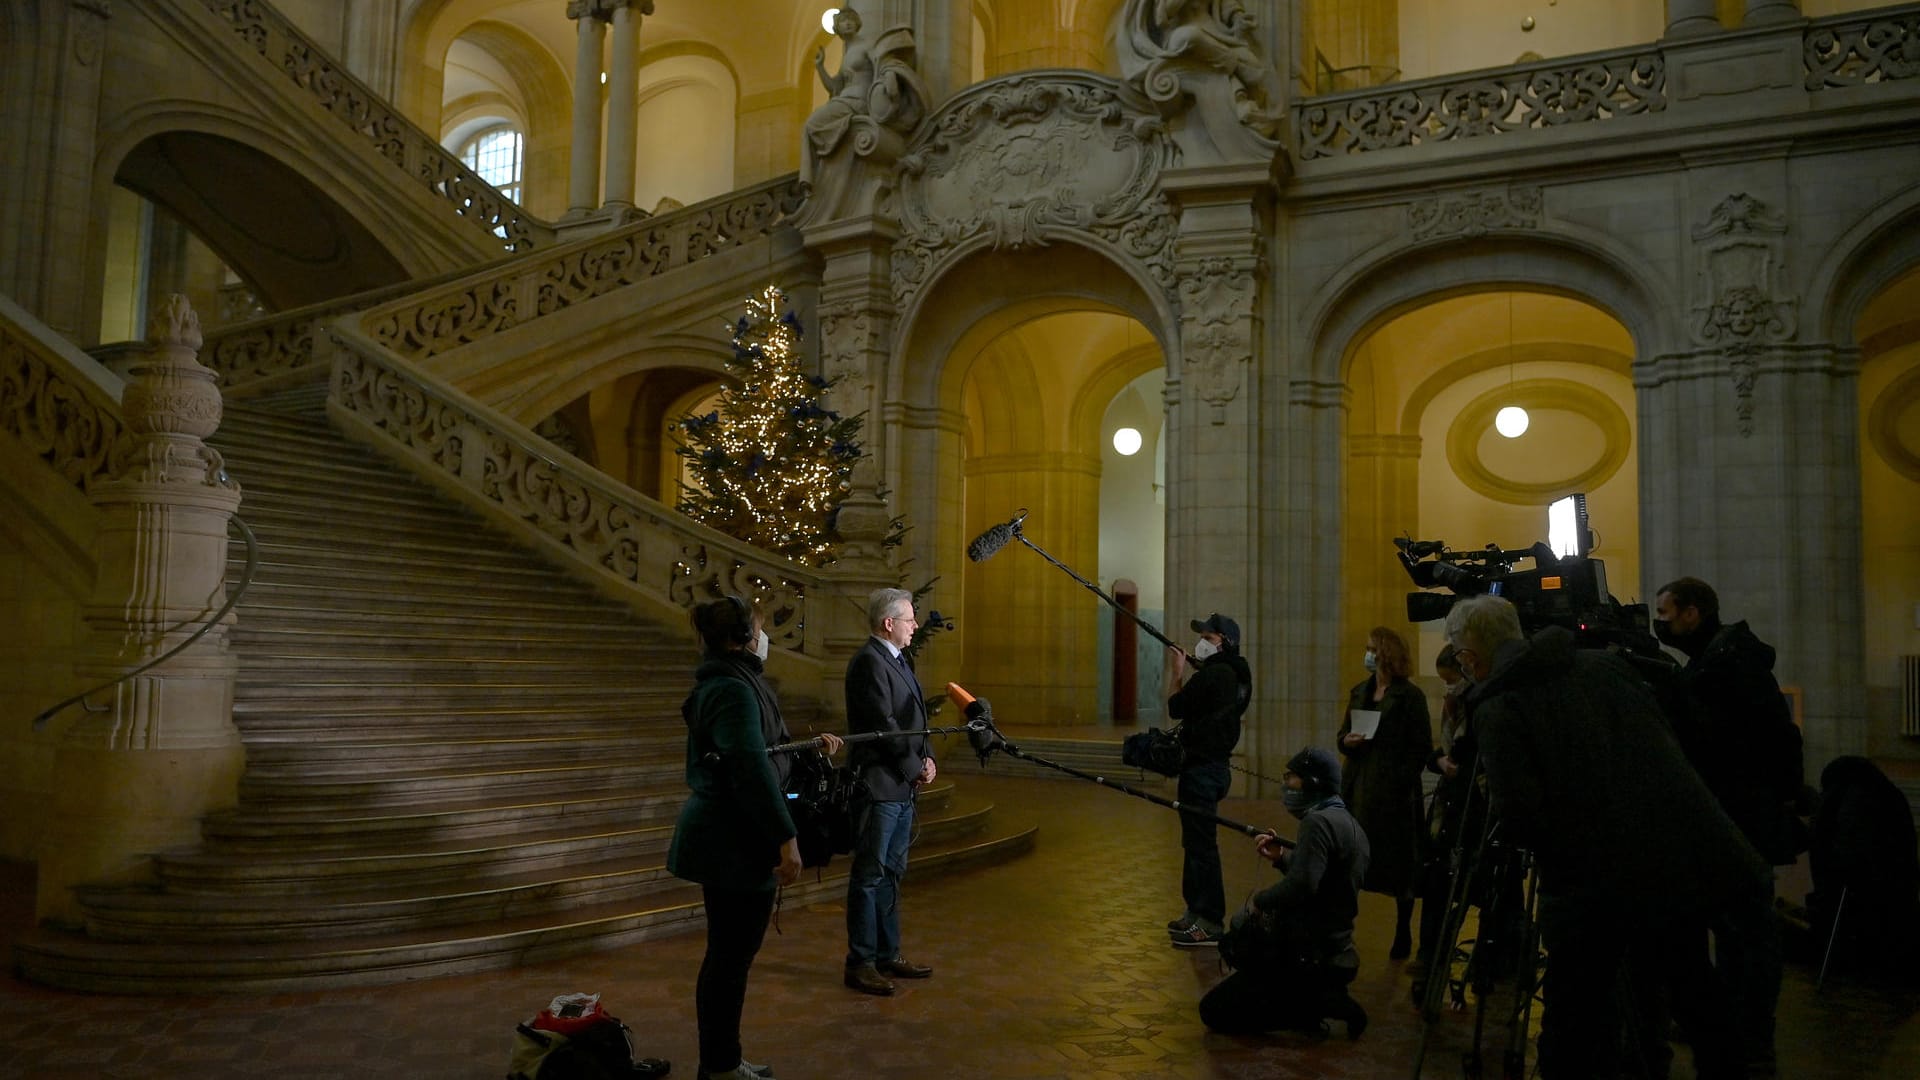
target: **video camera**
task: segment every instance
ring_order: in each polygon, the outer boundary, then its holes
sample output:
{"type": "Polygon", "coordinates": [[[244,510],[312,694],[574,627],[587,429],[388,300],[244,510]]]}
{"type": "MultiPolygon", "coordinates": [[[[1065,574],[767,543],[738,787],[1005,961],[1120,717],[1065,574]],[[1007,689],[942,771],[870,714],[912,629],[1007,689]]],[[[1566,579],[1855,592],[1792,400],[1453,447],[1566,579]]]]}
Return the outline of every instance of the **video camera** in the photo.
{"type": "Polygon", "coordinates": [[[1660,657],[1659,646],[1649,631],[1649,612],[1646,604],[1622,605],[1608,593],[1604,563],[1587,555],[1592,545],[1584,494],[1573,494],[1549,507],[1549,542],[1537,542],[1527,549],[1502,549],[1492,543],[1482,550],[1449,550],[1443,541],[1418,541],[1403,537],[1394,540],[1400,562],[1421,590],[1446,589],[1447,593],[1420,591],[1407,594],[1408,620],[1419,623],[1444,618],[1461,596],[1498,595],[1515,605],[1523,631],[1529,635],[1554,624],[1571,630],[1582,647],[1616,647],[1644,657],[1660,657]],[[1515,569],[1524,560],[1532,560],[1530,569],[1515,569]]]}

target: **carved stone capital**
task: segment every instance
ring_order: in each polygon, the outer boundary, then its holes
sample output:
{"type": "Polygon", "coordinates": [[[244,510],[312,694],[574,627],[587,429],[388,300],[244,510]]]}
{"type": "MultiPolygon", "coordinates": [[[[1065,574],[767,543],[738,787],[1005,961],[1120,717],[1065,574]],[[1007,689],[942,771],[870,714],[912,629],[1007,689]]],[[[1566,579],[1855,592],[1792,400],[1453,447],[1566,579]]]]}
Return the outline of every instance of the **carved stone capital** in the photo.
{"type": "Polygon", "coordinates": [[[1537,228],[1540,222],[1543,200],[1539,186],[1516,186],[1507,188],[1474,191],[1436,196],[1416,201],[1408,206],[1409,227],[1414,239],[1419,240],[1447,237],[1479,237],[1492,230],[1537,228]]]}

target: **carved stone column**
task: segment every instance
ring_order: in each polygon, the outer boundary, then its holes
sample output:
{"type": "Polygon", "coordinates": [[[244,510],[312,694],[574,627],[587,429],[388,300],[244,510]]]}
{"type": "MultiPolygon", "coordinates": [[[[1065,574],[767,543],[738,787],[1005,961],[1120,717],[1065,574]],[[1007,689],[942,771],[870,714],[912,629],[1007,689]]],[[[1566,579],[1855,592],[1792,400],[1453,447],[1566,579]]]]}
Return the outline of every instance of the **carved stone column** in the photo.
{"type": "Polygon", "coordinates": [[[604,189],[605,205],[623,209],[634,206],[635,174],[637,162],[637,118],[638,98],[637,75],[641,16],[653,14],[653,0],[598,0],[610,13],[612,48],[609,68],[607,118],[607,144],[604,189]]]}
{"type": "Polygon", "coordinates": [[[569,216],[579,216],[590,212],[598,205],[597,188],[600,160],[601,114],[601,57],[606,28],[606,14],[597,0],[570,0],[566,15],[577,22],[577,34],[569,174],[569,216]]]}
{"type": "Polygon", "coordinates": [[[87,250],[93,210],[89,178],[94,170],[103,58],[111,6],[108,0],[68,0],[38,5],[38,16],[15,21],[18,38],[0,37],[0,119],[11,136],[4,163],[0,163],[0,184],[8,193],[0,205],[0,291],[64,336],[79,342],[94,342],[98,337],[100,282],[89,276],[89,260],[74,255],[87,250]]]}
{"type": "Polygon", "coordinates": [[[1792,22],[1803,17],[1799,0],[1746,0],[1743,25],[1748,27],[1776,23],[1792,22]]]}
{"type": "Polygon", "coordinates": [[[1175,625],[1215,609],[1235,616],[1249,635],[1253,624],[1247,581],[1247,554],[1259,534],[1247,465],[1258,421],[1249,406],[1256,343],[1263,340],[1264,219],[1274,184],[1265,166],[1171,170],[1163,175],[1163,189],[1180,212],[1175,267],[1180,318],[1176,360],[1168,380],[1167,539],[1168,620],[1175,625]]]}
{"type": "MultiPolygon", "coordinates": [[[[227,526],[242,497],[217,454],[202,441],[218,427],[222,409],[216,375],[194,359],[201,340],[197,316],[177,294],[152,318],[149,356],[131,366],[122,404],[125,435],[116,450],[116,475],[91,493],[102,524],[93,550],[99,578],[83,614],[89,630],[75,674],[90,684],[124,675],[181,645],[226,602],[227,526]]],[[[226,648],[231,616],[178,654],[95,695],[97,712],[85,712],[66,732],[53,764],[54,803],[39,863],[39,913],[57,919],[74,915],[70,886],[86,881],[139,876],[147,853],[197,841],[199,820],[209,809],[234,803],[244,752],[231,715],[236,661],[226,648]]]]}
{"type": "Polygon", "coordinates": [[[1777,648],[1779,682],[1802,689],[1808,767],[1865,749],[1857,355],[1828,345],[1798,341],[1799,310],[1787,270],[1789,223],[1772,184],[1765,200],[1737,190],[1713,203],[1692,228],[1689,342],[1634,365],[1641,403],[1641,487],[1644,581],[1649,592],[1681,574],[1700,577],[1716,587],[1724,619],[1750,621],[1756,634],[1777,648]]]}
{"type": "Polygon", "coordinates": [[[1667,22],[1666,37],[1689,37],[1718,32],[1723,29],[1717,10],[1717,0],[1666,0],[1667,22]]]}
{"type": "Polygon", "coordinates": [[[1371,626],[1388,625],[1411,642],[1415,640],[1413,626],[1406,618],[1405,594],[1412,588],[1401,566],[1378,547],[1378,538],[1418,529],[1418,490],[1421,441],[1418,435],[1351,433],[1348,438],[1346,491],[1349,509],[1343,521],[1345,604],[1339,641],[1350,643],[1360,641],[1371,626]]]}

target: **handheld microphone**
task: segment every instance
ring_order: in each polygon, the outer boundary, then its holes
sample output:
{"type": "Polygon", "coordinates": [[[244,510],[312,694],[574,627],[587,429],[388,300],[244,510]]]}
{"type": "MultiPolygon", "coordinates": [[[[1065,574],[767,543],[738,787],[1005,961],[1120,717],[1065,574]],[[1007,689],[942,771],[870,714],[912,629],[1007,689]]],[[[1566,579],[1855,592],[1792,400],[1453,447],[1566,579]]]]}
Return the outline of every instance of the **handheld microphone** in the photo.
{"type": "Polygon", "coordinates": [[[967,556],[971,562],[982,562],[994,555],[1020,534],[1021,526],[1028,514],[1027,508],[1021,508],[1013,519],[1007,523],[994,525],[974,539],[967,547],[967,556]]]}
{"type": "Polygon", "coordinates": [[[963,710],[968,720],[967,729],[969,744],[984,766],[994,751],[1005,747],[1005,741],[994,726],[990,703],[985,699],[977,698],[958,684],[950,682],[947,687],[948,697],[963,710]]]}

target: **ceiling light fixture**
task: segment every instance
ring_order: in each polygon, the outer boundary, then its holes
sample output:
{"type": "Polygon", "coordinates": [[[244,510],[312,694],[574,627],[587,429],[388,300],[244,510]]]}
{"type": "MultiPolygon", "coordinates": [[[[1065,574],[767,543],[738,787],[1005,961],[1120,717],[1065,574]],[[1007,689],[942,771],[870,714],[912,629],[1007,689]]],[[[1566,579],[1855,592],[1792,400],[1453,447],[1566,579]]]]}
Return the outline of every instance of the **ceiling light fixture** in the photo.
{"type": "MultiPolygon", "coordinates": [[[[1517,438],[1526,432],[1530,424],[1530,417],[1525,409],[1517,405],[1508,405],[1499,410],[1495,418],[1495,430],[1508,439],[1517,438]]],[[[1510,290],[1507,294],[1507,339],[1506,350],[1509,363],[1509,387],[1510,393],[1514,382],[1514,340],[1513,295],[1510,290]]]]}

